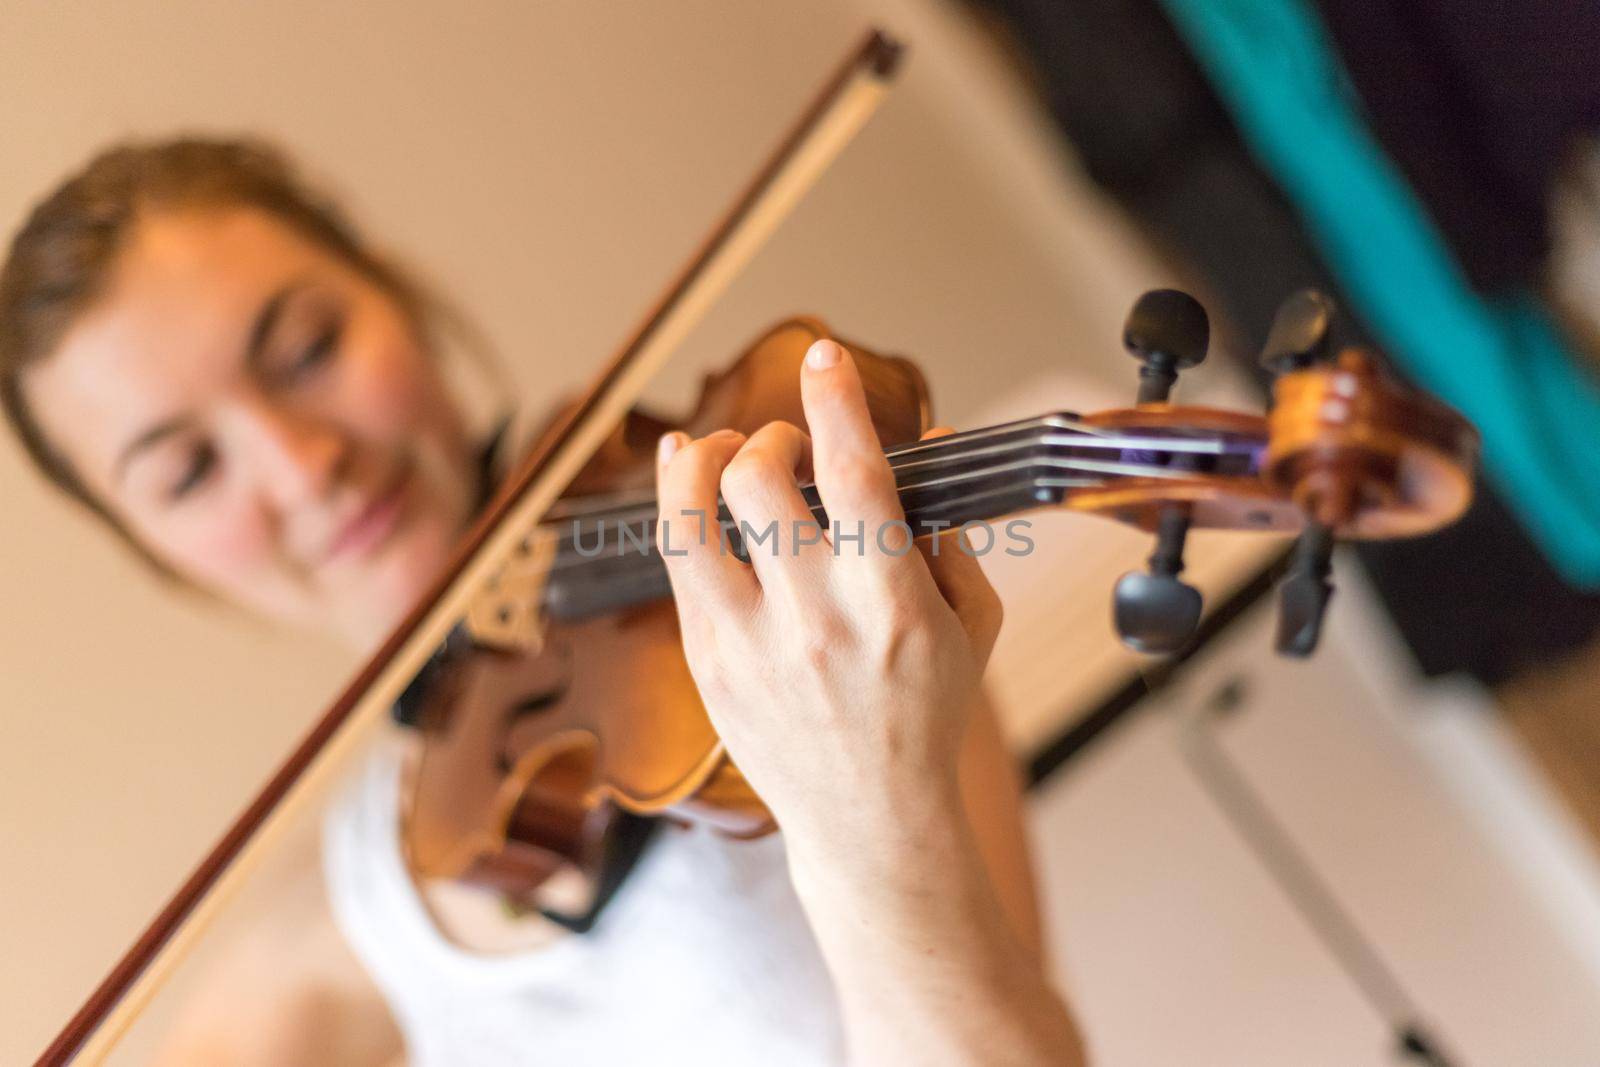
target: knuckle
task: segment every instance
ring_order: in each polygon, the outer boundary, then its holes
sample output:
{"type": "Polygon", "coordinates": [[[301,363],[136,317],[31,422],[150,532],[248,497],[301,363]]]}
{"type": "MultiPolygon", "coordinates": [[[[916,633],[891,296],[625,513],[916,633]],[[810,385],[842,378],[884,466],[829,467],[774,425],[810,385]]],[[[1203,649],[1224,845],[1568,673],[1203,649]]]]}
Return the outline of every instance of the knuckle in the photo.
{"type": "Polygon", "coordinates": [[[890,641],[897,645],[917,645],[925,642],[930,634],[929,620],[926,614],[903,602],[898,602],[889,610],[886,620],[885,631],[890,641]]]}
{"type": "Polygon", "coordinates": [[[693,497],[698,490],[698,485],[702,479],[701,471],[703,467],[701,460],[705,453],[697,441],[685,445],[669,461],[659,480],[659,499],[663,509],[693,497]]]}
{"type": "Polygon", "coordinates": [[[806,641],[801,650],[801,659],[804,666],[811,674],[821,674],[826,671],[835,654],[825,641],[806,641]]]}
{"type": "Polygon", "coordinates": [[[809,625],[796,646],[800,661],[810,670],[820,672],[836,661],[848,647],[849,635],[847,628],[840,621],[824,620],[809,625]]]}
{"type": "Polygon", "coordinates": [[[725,496],[747,497],[762,492],[772,477],[772,464],[759,450],[746,450],[738,454],[721,472],[720,487],[725,496]]]}
{"type": "Polygon", "coordinates": [[[841,490],[855,497],[877,494],[888,491],[892,485],[890,472],[881,456],[869,456],[858,454],[851,454],[836,458],[830,471],[834,484],[841,490]]]}
{"type": "Polygon", "coordinates": [[[909,660],[923,658],[931,652],[933,633],[926,613],[901,600],[896,600],[885,608],[877,631],[877,641],[882,660],[887,668],[909,660]]]}
{"type": "Polygon", "coordinates": [[[784,420],[776,420],[767,424],[762,431],[765,435],[781,440],[791,441],[804,437],[803,433],[795,423],[784,420]]]}
{"type": "Polygon", "coordinates": [[[691,442],[683,447],[673,461],[678,462],[693,476],[701,476],[705,471],[715,469],[717,465],[717,455],[712,441],[706,437],[691,442]]]}

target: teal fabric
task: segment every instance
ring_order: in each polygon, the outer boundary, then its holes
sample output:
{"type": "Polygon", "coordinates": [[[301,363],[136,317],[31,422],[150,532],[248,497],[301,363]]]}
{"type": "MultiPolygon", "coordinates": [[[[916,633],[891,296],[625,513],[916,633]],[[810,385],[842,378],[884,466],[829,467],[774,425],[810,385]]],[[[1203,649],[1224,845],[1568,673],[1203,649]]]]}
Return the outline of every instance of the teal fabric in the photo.
{"type": "Polygon", "coordinates": [[[1530,294],[1490,301],[1474,293],[1405,181],[1362,122],[1335,51],[1316,14],[1303,0],[1162,0],[1168,14],[1211,79],[1254,154],[1283,187],[1333,272],[1389,356],[1421,383],[1471,418],[1483,435],[1484,473],[1506,497],[1543,551],[1569,582],[1600,588],[1600,383],[1577,361],[1541,303],[1530,294]]]}

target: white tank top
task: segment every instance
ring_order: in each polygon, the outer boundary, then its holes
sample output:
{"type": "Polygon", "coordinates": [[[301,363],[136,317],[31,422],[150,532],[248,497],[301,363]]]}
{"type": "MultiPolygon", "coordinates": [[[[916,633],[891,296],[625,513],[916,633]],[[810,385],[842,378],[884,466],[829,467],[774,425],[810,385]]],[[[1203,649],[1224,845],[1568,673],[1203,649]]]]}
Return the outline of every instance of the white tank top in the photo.
{"type": "Polygon", "coordinates": [[[842,1030],[832,984],[790,882],[781,840],[729,841],[707,831],[666,828],[657,836],[589,934],[569,935],[537,951],[487,957],[453,945],[433,924],[402,862],[398,833],[399,751],[386,747],[374,755],[330,808],[324,824],[324,862],[334,918],[392,1007],[414,1067],[575,1067],[581,1065],[676,1067],[757,1063],[774,1067],[830,1067],[844,1061],[842,1030]]]}

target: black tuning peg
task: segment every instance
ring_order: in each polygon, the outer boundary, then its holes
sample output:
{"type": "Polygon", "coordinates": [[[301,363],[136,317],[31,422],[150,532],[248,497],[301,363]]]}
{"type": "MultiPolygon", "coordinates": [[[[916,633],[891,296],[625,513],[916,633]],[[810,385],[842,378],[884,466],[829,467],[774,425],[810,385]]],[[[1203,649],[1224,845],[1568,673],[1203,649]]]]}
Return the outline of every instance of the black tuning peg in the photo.
{"type": "Polygon", "coordinates": [[[1190,518],[1183,506],[1169,506],[1160,514],[1156,547],[1149,559],[1149,572],[1128,572],[1116,582],[1113,601],[1115,626],[1124,644],[1136,651],[1155,654],[1176,652],[1189,641],[1197,629],[1203,604],[1200,592],[1177,577],[1183,568],[1182,556],[1190,518]]]}
{"type": "Polygon", "coordinates": [[[1295,544],[1287,573],[1280,587],[1280,610],[1276,646],[1278,653],[1303,659],[1316,649],[1325,612],[1334,590],[1328,578],[1334,541],[1332,532],[1327,526],[1314,522],[1308,525],[1295,544]]]}
{"type": "MultiPolygon", "coordinates": [[[[1280,586],[1280,609],[1276,647],[1281,654],[1296,657],[1308,657],[1318,645],[1324,616],[1334,591],[1329,579],[1334,538],[1332,528],[1313,519],[1297,540],[1286,576],[1280,586]]],[[[1328,360],[1331,356],[1332,328],[1337,309],[1332,299],[1317,289],[1307,288],[1295,292],[1279,306],[1259,360],[1262,365],[1277,375],[1288,374],[1328,360]]]]}
{"type": "Polygon", "coordinates": [[[1125,349],[1142,363],[1137,403],[1166,402],[1180,371],[1204,361],[1209,343],[1209,321],[1204,308],[1189,294],[1171,288],[1148,291],[1136,301],[1126,320],[1123,338],[1125,349]]]}
{"type": "Polygon", "coordinates": [[[1307,288],[1295,292],[1279,306],[1259,361],[1267,369],[1278,374],[1288,373],[1327,360],[1330,355],[1330,332],[1337,308],[1331,298],[1317,289],[1307,288]]]}

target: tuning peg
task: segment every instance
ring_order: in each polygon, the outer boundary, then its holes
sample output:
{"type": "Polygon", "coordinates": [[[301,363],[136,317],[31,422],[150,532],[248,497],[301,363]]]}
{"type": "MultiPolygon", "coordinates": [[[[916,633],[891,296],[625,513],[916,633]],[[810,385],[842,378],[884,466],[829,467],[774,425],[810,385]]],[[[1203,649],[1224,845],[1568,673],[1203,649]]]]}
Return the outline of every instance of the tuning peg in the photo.
{"type": "MultiPolygon", "coordinates": [[[[1318,644],[1322,624],[1334,587],[1328,582],[1334,538],[1325,513],[1322,521],[1312,518],[1294,547],[1288,571],[1279,589],[1280,607],[1276,647],[1281,654],[1296,657],[1310,656],[1318,644]]],[[[1331,359],[1331,330],[1337,307],[1328,295],[1309,287],[1295,292],[1279,306],[1260,358],[1260,364],[1277,375],[1287,375],[1331,359]]]]}
{"type": "Polygon", "coordinates": [[[1287,573],[1280,587],[1280,611],[1276,647],[1281,654],[1302,658],[1310,655],[1317,646],[1323,619],[1334,589],[1327,579],[1331,569],[1331,556],[1334,542],[1331,528],[1314,522],[1309,524],[1296,543],[1287,573]]]}
{"type": "Polygon", "coordinates": [[[1166,401],[1180,371],[1204,361],[1209,343],[1209,321],[1204,308],[1189,294],[1171,288],[1147,291],[1134,304],[1125,323],[1123,342],[1128,352],[1142,363],[1137,403],[1144,404],[1166,401]]]}
{"type": "Polygon", "coordinates": [[[1263,366],[1277,374],[1289,373],[1329,359],[1331,326],[1338,309],[1331,298],[1317,289],[1307,288],[1295,292],[1279,306],[1259,361],[1263,366]]]}
{"type": "Polygon", "coordinates": [[[1148,561],[1149,571],[1125,573],[1116,583],[1113,602],[1115,626],[1123,642],[1135,651],[1158,654],[1176,652],[1188,642],[1197,629],[1203,605],[1200,592],[1177,577],[1183,568],[1182,556],[1190,518],[1182,506],[1170,506],[1162,512],[1158,526],[1156,547],[1148,561]]]}

